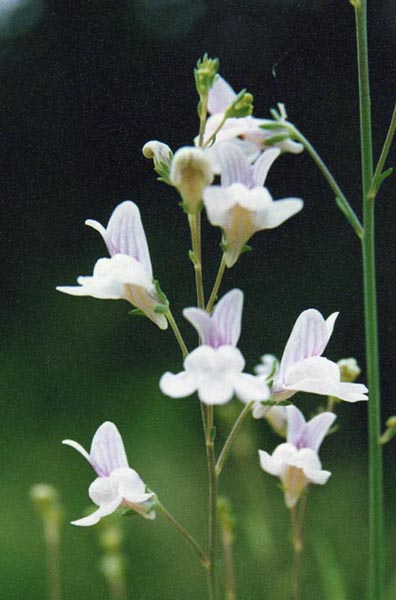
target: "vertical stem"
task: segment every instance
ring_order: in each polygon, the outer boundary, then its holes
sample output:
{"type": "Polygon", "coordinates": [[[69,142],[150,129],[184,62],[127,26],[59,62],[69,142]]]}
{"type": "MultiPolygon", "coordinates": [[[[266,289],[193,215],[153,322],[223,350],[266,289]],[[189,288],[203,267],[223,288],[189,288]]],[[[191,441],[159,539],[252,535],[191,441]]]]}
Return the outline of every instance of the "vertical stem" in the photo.
{"type": "Polygon", "coordinates": [[[233,549],[233,542],[232,535],[224,526],[222,529],[222,545],[224,557],[225,579],[226,596],[226,600],[236,600],[236,590],[234,570],[233,549]]]}
{"type": "Polygon", "coordinates": [[[49,600],[61,600],[61,587],[60,564],[60,531],[57,523],[55,524],[50,518],[44,524],[44,533],[46,545],[47,563],[47,574],[48,596],[49,600]]]}
{"type": "Polygon", "coordinates": [[[292,537],[294,555],[293,562],[292,584],[291,591],[291,596],[293,600],[300,600],[301,594],[300,584],[303,553],[303,532],[305,513],[306,509],[307,495],[305,492],[303,496],[298,504],[290,509],[290,513],[293,538],[292,537]]]}
{"type": "MultiPolygon", "coordinates": [[[[213,406],[207,406],[200,402],[205,439],[209,482],[209,557],[208,584],[209,600],[216,600],[216,571],[215,567],[216,547],[216,513],[217,485],[216,464],[214,444],[213,406]]],[[[201,249],[201,215],[199,213],[188,215],[191,232],[192,246],[194,257],[194,265],[197,300],[198,307],[204,310],[205,306],[203,283],[201,249]]]]}
{"type": "Polygon", "coordinates": [[[216,596],[216,571],[215,567],[216,561],[216,528],[217,506],[217,486],[216,463],[214,445],[214,433],[213,410],[213,406],[206,406],[207,421],[206,432],[206,444],[208,465],[209,477],[209,556],[210,566],[208,576],[208,581],[210,596],[210,600],[215,600],[216,596]]]}
{"type": "Polygon", "coordinates": [[[376,294],[375,257],[374,201],[370,200],[369,194],[373,173],[370,91],[369,84],[367,31],[367,0],[360,0],[355,6],[357,50],[359,85],[362,184],[363,192],[363,220],[364,234],[362,242],[364,293],[367,371],[370,394],[368,405],[369,431],[369,492],[370,578],[370,600],[383,600],[384,594],[383,515],[383,483],[382,450],[379,440],[380,436],[380,394],[376,294]]]}

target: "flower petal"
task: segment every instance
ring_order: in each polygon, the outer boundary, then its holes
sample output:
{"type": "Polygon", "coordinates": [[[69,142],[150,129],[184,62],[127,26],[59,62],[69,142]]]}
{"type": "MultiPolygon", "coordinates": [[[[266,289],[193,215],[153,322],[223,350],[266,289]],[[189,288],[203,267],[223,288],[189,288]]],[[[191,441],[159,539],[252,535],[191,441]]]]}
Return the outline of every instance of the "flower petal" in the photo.
{"type": "Polygon", "coordinates": [[[211,318],[208,313],[201,309],[194,307],[183,309],[183,315],[193,326],[196,330],[200,338],[202,344],[214,347],[218,346],[215,328],[211,318]]]}
{"type": "Polygon", "coordinates": [[[117,206],[111,216],[108,224],[106,230],[96,221],[90,220],[86,220],[86,225],[90,226],[99,231],[103,238],[106,244],[110,255],[120,254],[124,254],[132,257],[143,265],[149,276],[152,280],[152,268],[147,241],[143,227],[139,210],[136,204],[130,201],[125,201],[117,206]]]}
{"type": "Polygon", "coordinates": [[[252,401],[259,401],[268,399],[270,396],[270,392],[266,383],[253,375],[245,373],[239,373],[232,377],[232,380],[235,392],[240,400],[245,403],[249,403],[252,401]]]}
{"type": "Polygon", "coordinates": [[[174,398],[180,398],[189,396],[195,392],[197,388],[197,384],[192,374],[185,371],[175,374],[168,372],[162,375],[159,385],[162,392],[167,395],[174,398]]]}
{"type": "Polygon", "coordinates": [[[104,422],[98,429],[93,438],[90,453],[91,460],[94,467],[99,476],[109,476],[114,469],[121,468],[128,468],[128,463],[123,442],[120,434],[116,426],[111,422],[104,422]]]}
{"type": "Polygon", "coordinates": [[[92,463],[91,458],[88,452],[78,443],[72,440],[66,439],[62,441],[62,444],[70,446],[75,449],[93,466],[92,463]]]}
{"type": "Polygon", "coordinates": [[[230,186],[234,183],[242,183],[249,187],[253,187],[253,170],[246,157],[242,149],[238,145],[226,141],[217,144],[217,162],[220,166],[221,174],[221,186],[226,187],[230,186]]]}
{"type": "Polygon", "coordinates": [[[121,497],[114,500],[108,504],[102,506],[90,515],[84,518],[71,522],[71,524],[78,526],[90,526],[95,524],[99,522],[103,517],[107,516],[112,513],[118,508],[122,501],[121,497]]]}
{"type": "Polygon", "coordinates": [[[228,107],[232,104],[235,99],[236,95],[235,91],[232,88],[220,75],[218,75],[214,84],[209,91],[208,96],[208,112],[211,114],[221,113],[225,112],[228,107]]]}
{"type": "Polygon", "coordinates": [[[275,379],[283,380],[291,366],[307,358],[314,356],[320,356],[325,348],[329,338],[329,330],[327,325],[320,312],[314,309],[308,309],[301,313],[296,322],[287,343],[281,360],[279,376],[275,379]]]}
{"type": "Polygon", "coordinates": [[[269,148],[263,152],[255,163],[253,167],[253,177],[254,185],[260,187],[264,186],[265,181],[270,168],[276,159],[281,153],[280,148],[269,148]]]}
{"type": "Polygon", "coordinates": [[[302,413],[298,408],[293,405],[286,407],[287,419],[287,442],[294,445],[297,448],[304,432],[306,423],[305,419],[302,413]]]}
{"type": "Polygon", "coordinates": [[[317,415],[308,422],[305,427],[302,438],[300,442],[302,446],[306,447],[318,452],[322,442],[328,431],[336,419],[336,414],[329,412],[324,412],[318,415],[317,415]]]}
{"type": "Polygon", "coordinates": [[[221,337],[221,345],[237,346],[241,331],[241,323],[244,297],[242,291],[238,289],[233,289],[222,297],[222,298],[216,305],[212,318],[221,337]]]}
{"type": "Polygon", "coordinates": [[[277,227],[296,214],[303,208],[303,201],[298,198],[288,198],[280,200],[273,201],[269,207],[264,211],[260,212],[257,217],[257,230],[272,229],[277,227]]]}

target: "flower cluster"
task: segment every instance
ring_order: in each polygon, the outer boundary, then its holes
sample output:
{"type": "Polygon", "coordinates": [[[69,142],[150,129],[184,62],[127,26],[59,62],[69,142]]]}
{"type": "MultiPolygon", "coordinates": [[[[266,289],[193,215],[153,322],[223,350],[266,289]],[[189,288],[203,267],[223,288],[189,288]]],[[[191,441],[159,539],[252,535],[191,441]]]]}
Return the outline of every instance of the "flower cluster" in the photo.
{"type": "MultiPolygon", "coordinates": [[[[218,477],[229,448],[225,445],[216,465],[213,438],[213,406],[226,404],[236,397],[244,404],[240,419],[250,413],[256,419],[266,418],[277,434],[287,439],[270,454],[263,450],[259,451],[261,469],[281,479],[287,507],[293,510],[310,483],[324,485],[331,474],[322,468],[318,453],[321,444],[336,418],[332,410],[322,410],[307,422],[298,408],[290,404],[290,399],[300,392],[351,402],[367,400],[367,386],[354,382],[360,371],[354,360],[334,362],[323,356],[333,331],[338,313],[333,313],[326,319],[314,307],[303,311],[295,323],[280,361],[271,354],[265,354],[253,373],[245,372],[245,359],[238,345],[241,334],[244,293],[239,289],[232,289],[217,300],[217,294],[224,271],[234,266],[255,233],[278,227],[303,209],[303,200],[293,197],[274,200],[266,185],[267,175],[280,155],[286,151],[296,155],[304,148],[290,138],[285,125],[286,114],[282,106],[282,118],[276,122],[253,117],[253,97],[243,89],[238,95],[225,80],[218,75],[218,61],[206,57],[198,63],[195,74],[196,86],[199,97],[200,130],[192,145],[180,148],[174,153],[168,145],[156,140],[148,141],[142,153],[152,161],[160,180],[177,190],[191,230],[192,250],[190,254],[196,273],[197,305],[184,308],[183,315],[198,333],[198,345],[189,353],[165,296],[154,277],[149,250],[138,207],[132,201],[125,201],[115,208],[106,228],[91,218],[85,222],[102,236],[110,257],[100,258],[94,266],[93,276],[78,277],[78,286],[61,286],[58,290],[70,295],[126,300],[164,331],[170,325],[182,349],[184,357],[183,370],[177,373],[165,372],[159,380],[160,391],[173,398],[182,398],[197,394],[207,421],[204,425],[211,485],[218,477]],[[200,215],[205,210],[209,223],[222,229],[222,253],[219,272],[209,302],[205,305],[202,282],[200,215]]],[[[95,470],[97,477],[89,487],[89,496],[98,508],[88,516],[72,523],[84,526],[93,525],[122,506],[132,510],[149,519],[155,518],[154,509],[164,510],[158,499],[145,485],[137,473],[129,467],[121,437],[114,423],[106,422],[95,433],[89,454],[78,442],[67,440],[63,442],[79,451],[95,470]]],[[[208,561],[198,546],[187,533],[186,538],[197,550],[203,563],[208,561]]],[[[242,421],[237,421],[229,437],[230,443],[242,421]]]]}

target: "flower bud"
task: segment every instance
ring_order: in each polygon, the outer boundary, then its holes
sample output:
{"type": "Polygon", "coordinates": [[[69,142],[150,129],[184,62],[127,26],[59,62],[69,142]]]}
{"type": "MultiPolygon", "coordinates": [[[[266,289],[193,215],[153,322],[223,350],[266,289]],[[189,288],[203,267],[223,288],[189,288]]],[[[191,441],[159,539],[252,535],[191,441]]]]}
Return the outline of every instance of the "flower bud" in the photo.
{"type": "Polygon", "coordinates": [[[160,180],[170,185],[169,175],[170,165],[173,157],[173,153],[170,147],[166,144],[155,140],[151,140],[144,145],[142,149],[143,155],[147,158],[153,160],[154,165],[154,169],[158,174],[160,180]]]}
{"type": "Polygon", "coordinates": [[[357,379],[361,372],[361,370],[355,358],[350,358],[346,359],[342,359],[338,361],[338,365],[340,369],[341,379],[342,382],[353,382],[357,379]]]}
{"type": "Polygon", "coordinates": [[[237,96],[234,101],[227,109],[225,113],[225,118],[242,118],[251,115],[253,111],[253,96],[244,89],[237,96]]]}
{"type": "Polygon", "coordinates": [[[202,60],[200,58],[197,62],[197,65],[194,71],[195,81],[197,93],[201,96],[207,96],[208,92],[212,87],[215,81],[218,72],[219,66],[219,61],[217,58],[213,59],[209,58],[207,54],[205,54],[202,60]]]}
{"type": "Polygon", "coordinates": [[[190,147],[183,147],[177,151],[172,162],[170,172],[170,181],[178,190],[183,200],[183,204],[184,208],[187,213],[196,213],[200,211],[202,207],[202,193],[205,187],[212,183],[214,176],[211,164],[204,151],[198,148],[190,147]]]}

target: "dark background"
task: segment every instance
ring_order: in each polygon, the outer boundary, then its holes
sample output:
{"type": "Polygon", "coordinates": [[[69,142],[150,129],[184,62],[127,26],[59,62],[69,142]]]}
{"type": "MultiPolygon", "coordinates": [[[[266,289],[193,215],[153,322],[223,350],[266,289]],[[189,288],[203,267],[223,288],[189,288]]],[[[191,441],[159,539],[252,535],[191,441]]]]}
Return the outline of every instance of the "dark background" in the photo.
{"type": "MultiPolygon", "coordinates": [[[[181,308],[194,303],[194,280],[187,254],[190,245],[185,219],[173,190],[156,181],[151,164],[141,155],[142,144],[151,139],[163,140],[174,149],[192,142],[198,127],[192,68],[205,51],[220,58],[221,72],[236,90],[246,87],[255,95],[255,116],[266,117],[278,101],[285,102],[289,116],[319,150],[360,216],[359,140],[353,9],[346,0],[258,1],[153,0],[62,3],[28,0],[0,7],[0,106],[3,269],[0,434],[2,472],[0,490],[1,599],[44,598],[44,561],[39,524],[28,501],[28,488],[39,480],[55,484],[64,498],[67,521],[82,515],[91,473],[82,460],[59,443],[67,436],[88,446],[93,432],[104,419],[114,420],[123,432],[131,463],[176,515],[200,532],[205,522],[206,474],[197,403],[193,398],[175,401],[162,397],[157,383],[164,370],[180,371],[179,351],[170,332],[163,333],[147,321],[129,318],[127,303],[72,298],[55,293],[55,285],[72,285],[79,274],[90,274],[95,261],[106,254],[101,240],[83,225],[87,217],[106,223],[114,207],[127,197],[139,204],[156,274],[191,347],[195,333],[181,321],[181,308]]],[[[277,230],[256,234],[251,255],[244,255],[224,279],[223,292],[237,285],[246,292],[241,347],[250,370],[265,351],[280,355],[296,316],[307,307],[316,307],[326,316],[337,309],[341,312],[327,356],[333,359],[354,355],[365,370],[360,248],[357,239],[336,206],[330,190],[307,154],[281,156],[267,180],[273,197],[302,196],[305,210],[277,230]]],[[[342,405],[339,410],[340,432],[325,444],[321,458],[334,475],[325,489],[313,490],[308,532],[304,598],[335,598],[318,567],[324,544],[343,572],[347,592],[337,598],[363,598],[367,556],[366,405],[342,405]]],[[[271,450],[278,442],[262,423],[250,423],[224,478],[224,490],[234,498],[239,521],[237,546],[238,578],[242,600],[286,597],[282,574],[289,570],[288,517],[275,481],[258,471],[256,448],[271,450]]],[[[204,597],[204,579],[189,551],[165,523],[127,522],[131,598],[184,598],[194,600],[204,597]]],[[[377,206],[378,280],[384,418],[394,413],[395,264],[394,176],[383,184],[377,206]]],[[[391,0],[377,0],[368,11],[375,156],[379,155],[395,100],[396,10],[391,0]]],[[[94,532],[65,526],[64,556],[65,598],[107,598],[104,582],[94,569],[98,555],[94,532]]],[[[395,448],[385,447],[388,573],[394,572],[394,507],[395,448]]],[[[220,260],[218,229],[206,227],[204,234],[205,276],[209,290],[220,260]]],[[[238,406],[236,402],[220,412],[219,438],[223,440],[238,406]]],[[[312,413],[318,402],[311,397],[302,406],[312,413]]],[[[394,148],[388,162],[394,164],[394,148]]]]}

